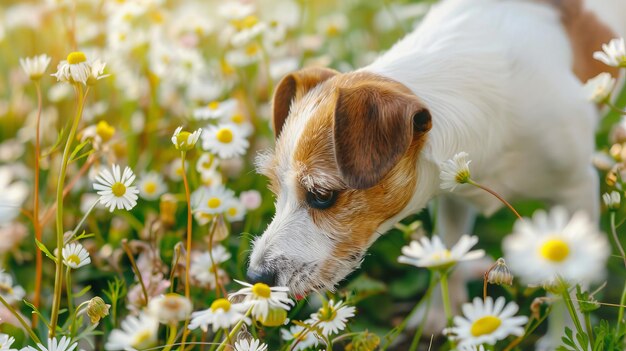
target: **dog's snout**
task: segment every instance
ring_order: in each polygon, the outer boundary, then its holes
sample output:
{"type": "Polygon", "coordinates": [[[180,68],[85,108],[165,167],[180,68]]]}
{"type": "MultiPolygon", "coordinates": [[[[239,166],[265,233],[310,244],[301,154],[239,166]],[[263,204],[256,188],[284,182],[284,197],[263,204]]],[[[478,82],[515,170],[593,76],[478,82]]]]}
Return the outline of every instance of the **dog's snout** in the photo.
{"type": "Polygon", "coordinates": [[[277,274],[275,272],[263,270],[258,270],[249,269],[246,275],[247,279],[251,284],[260,283],[264,283],[270,286],[274,286],[276,283],[277,274]]]}

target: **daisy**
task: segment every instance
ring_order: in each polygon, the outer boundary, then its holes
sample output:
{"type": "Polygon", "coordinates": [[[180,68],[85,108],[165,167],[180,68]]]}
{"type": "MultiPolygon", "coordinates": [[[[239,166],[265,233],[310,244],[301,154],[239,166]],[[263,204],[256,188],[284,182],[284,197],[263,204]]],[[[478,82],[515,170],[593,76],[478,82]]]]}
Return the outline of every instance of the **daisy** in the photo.
{"type": "Polygon", "coordinates": [[[137,316],[129,315],[121,322],[121,329],[114,329],[110,334],[105,346],[105,350],[143,350],[157,345],[157,334],[159,323],[157,319],[150,314],[143,312],[137,316]]]}
{"type": "Polygon", "coordinates": [[[29,77],[33,81],[39,80],[43,75],[47,68],[51,60],[51,58],[45,54],[43,54],[38,56],[25,58],[20,58],[19,61],[21,66],[24,71],[29,77]]]}
{"type": "Polygon", "coordinates": [[[246,137],[250,136],[253,133],[254,129],[253,125],[247,119],[242,113],[237,111],[233,113],[225,116],[220,120],[224,123],[230,123],[234,124],[238,126],[243,136],[246,137]]]}
{"type": "Polygon", "coordinates": [[[57,72],[51,75],[57,78],[57,81],[67,82],[72,84],[77,83],[87,84],[87,80],[92,74],[92,69],[91,64],[87,59],[86,55],[82,52],[72,52],[67,56],[66,60],[60,62],[57,67],[57,72]]]}
{"type": "Polygon", "coordinates": [[[263,50],[259,44],[255,42],[252,42],[247,45],[239,49],[235,49],[230,51],[226,53],[225,58],[227,63],[235,67],[243,67],[255,64],[261,60],[263,56],[263,50]]]}
{"type": "Polygon", "coordinates": [[[112,213],[115,208],[130,210],[137,204],[138,195],[139,191],[136,187],[132,185],[135,179],[135,175],[129,167],[125,167],[124,172],[121,174],[120,165],[112,165],[112,172],[107,169],[103,169],[96,178],[96,183],[93,184],[94,189],[99,191],[97,193],[100,197],[100,201],[104,206],[108,207],[112,213]]]}
{"type": "Polygon", "coordinates": [[[200,175],[200,179],[203,186],[212,187],[219,186],[223,184],[223,178],[221,173],[216,170],[211,170],[213,171],[202,172],[200,175]]]}
{"type": "Polygon", "coordinates": [[[235,32],[230,38],[230,43],[235,47],[239,47],[245,45],[249,43],[254,39],[260,36],[267,28],[267,24],[263,22],[259,21],[257,17],[253,15],[249,15],[242,19],[236,20],[232,20],[231,23],[235,30],[235,32]]]}
{"type": "Polygon", "coordinates": [[[200,155],[196,164],[196,170],[200,173],[211,172],[215,171],[219,163],[219,162],[211,153],[207,153],[205,152],[200,155]]]}
{"type": "Polygon", "coordinates": [[[192,133],[186,131],[182,131],[182,126],[179,126],[175,131],[171,139],[172,142],[177,150],[188,151],[194,148],[201,134],[202,129],[200,128],[192,133]]]}
{"type": "Polygon", "coordinates": [[[190,315],[192,311],[192,305],[190,300],[183,296],[173,293],[168,293],[151,299],[148,305],[148,311],[160,322],[167,325],[176,323],[187,319],[190,315]]]}
{"type": "Polygon", "coordinates": [[[182,180],[183,170],[189,169],[188,168],[188,161],[185,160],[185,168],[183,169],[182,165],[181,158],[176,158],[169,164],[168,171],[168,175],[172,181],[178,181],[182,180]]]}
{"type": "Polygon", "coordinates": [[[233,351],[266,351],[267,349],[267,345],[263,343],[262,343],[257,339],[253,339],[249,342],[246,338],[236,342],[235,345],[235,350],[233,351]]]}
{"type": "Polygon", "coordinates": [[[25,290],[19,285],[14,285],[13,279],[11,275],[1,270],[0,271],[0,295],[10,304],[20,301],[24,298],[25,294],[25,290]]]}
{"type": "MultiPolygon", "coordinates": [[[[192,260],[190,268],[190,275],[202,285],[213,287],[215,284],[215,269],[218,269],[217,265],[227,261],[231,258],[231,255],[223,246],[219,245],[213,248],[211,252],[196,253],[192,256],[192,260]]],[[[218,271],[218,276],[221,274],[218,271]]]]}
{"type": "Polygon", "coordinates": [[[624,38],[616,38],[611,40],[608,44],[602,44],[602,51],[594,52],[593,57],[598,60],[610,66],[617,67],[626,65],[626,48],[624,38]]]}
{"type": "Polygon", "coordinates": [[[210,187],[204,186],[199,188],[192,193],[191,198],[191,204],[195,211],[198,212],[210,215],[215,215],[224,212],[226,206],[234,197],[234,193],[232,190],[228,189],[221,185],[210,187]]]}
{"type": "Polygon", "coordinates": [[[441,163],[440,166],[441,170],[440,175],[441,183],[440,185],[441,189],[448,189],[453,192],[459,184],[463,184],[469,182],[470,178],[470,174],[469,165],[472,160],[467,160],[468,154],[464,151],[459,153],[455,154],[453,158],[441,163]]]}
{"type": "Polygon", "coordinates": [[[398,262],[413,265],[417,267],[421,267],[437,269],[445,269],[449,268],[458,262],[477,259],[483,257],[485,254],[484,250],[479,250],[469,251],[479,241],[476,236],[463,235],[455,245],[451,249],[447,249],[438,235],[433,235],[432,240],[425,237],[420,238],[420,242],[413,240],[409,245],[402,248],[402,255],[398,258],[398,262]]]}
{"type": "Polygon", "coordinates": [[[202,136],[203,140],[203,148],[215,154],[219,157],[225,159],[231,158],[237,156],[244,155],[249,145],[240,128],[234,124],[220,124],[216,126],[209,126],[202,136]]]}
{"type": "Polygon", "coordinates": [[[37,349],[31,346],[27,346],[26,350],[31,351],[73,351],[77,346],[79,344],[75,341],[72,345],[70,337],[63,336],[58,342],[56,338],[48,338],[47,347],[41,344],[37,344],[37,349]]]}
{"type": "Polygon", "coordinates": [[[255,10],[255,5],[238,1],[233,1],[231,2],[225,2],[219,6],[218,11],[218,15],[228,20],[240,19],[244,18],[253,14],[255,10]]]}
{"type": "Polygon", "coordinates": [[[99,148],[102,143],[105,143],[112,139],[115,133],[115,127],[111,126],[107,121],[101,120],[96,125],[92,125],[84,129],[81,134],[82,134],[81,141],[84,141],[91,138],[94,142],[94,146],[99,148]]]}
{"type": "Polygon", "coordinates": [[[167,191],[167,186],[164,181],[163,176],[159,173],[153,171],[143,175],[138,179],[139,196],[146,200],[156,200],[163,194],[167,191]]]}
{"type": "Polygon", "coordinates": [[[290,290],[286,287],[270,287],[266,284],[262,283],[257,283],[253,285],[240,281],[234,280],[245,287],[229,296],[229,299],[236,296],[243,295],[245,296],[244,302],[249,303],[252,307],[252,316],[259,320],[265,320],[268,316],[270,308],[276,308],[288,311],[294,303],[288,296],[287,293],[290,290]]]}
{"type": "Polygon", "coordinates": [[[536,211],[531,220],[518,220],[515,224],[513,233],[503,240],[503,249],[507,261],[512,271],[524,281],[530,284],[554,284],[558,277],[567,281],[588,282],[597,280],[602,277],[607,259],[610,254],[610,247],[605,236],[598,232],[597,227],[584,212],[578,212],[570,218],[566,210],[561,207],[555,207],[549,214],[542,210],[536,211]]]}
{"type": "Polygon", "coordinates": [[[502,340],[511,335],[520,336],[524,334],[524,326],[529,319],[525,316],[515,316],[519,309],[517,304],[513,302],[506,304],[505,297],[500,297],[494,301],[489,295],[483,303],[483,299],[476,297],[472,303],[467,303],[462,306],[464,316],[458,316],[454,317],[454,326],[444,331],[444,333],[453,335],[458,342],[460,348],[483,344],[494,345],[497,341],[502,340]]]}
{"type": "Polygon", "coordinates": [[[292,345],[296,342],[298,342],[294,349],[292,350],[297,351],[308,349],[306,348],[317,346],[319,342],[317,338],[313,332],[306,332],[307,329],[303,327],[298,325],[294,325],[287,329],[281,329],[281,335],[283,340],[288,341],[293,340],[292,345]],[[306,333],[306,335],[302,335],[306,333]]]}
{"type": "Polygon", "coordinates": [[[340,299],[336,304],[333,299],[323,304],[323,306],[315,313],[311,314],[311,318],[307,323],[316,324],[321,330],[323,336],[328,336],[332,334],[336,334],[345,328],[347,320],[355,315],[355,307],[346,305],[340,299]]]}
{"type": "Polygon", "coordinates": [[[91,63],[90,72],[90,74],[86,82],[87,85],[93,85],[99,80],[106,77],[111,76],[108,74],[104,75],[104,70],[107,64],[103,62],[98,59],[97,59],[91,63]]]}
{"type": "Polygon", "coordinates": [[[348,18],[344,14],[340,13],[336,13],[326,17],[321,18],[317,24],[317,28],[319,32],[328,37],[334,37],[338,36],[341,32],[345,31],[348,25],[348,18]]]}
{"type": "Polygon", "coordinates": [[[611,74],[607,73],[601,73],[595,77],[588,80],[585,84],[583,88],[587,96],[588,100],[598,103],[602,103],[610,99],[611,94],[615,86],[616,82],[615,78],[613,78],[611,74]]]}
{"type": "Polygon", "coordinates": [[[611,193],[604,193],[602,196],[603,201],[606,206],[609,210],[616,210],[620,208],[621,198],[621,197],[620,193],[616,191],[612,191],[611,193]]]}
{"type": "Polygon", "coordinates": [[[209,325],[212,325],[213,333],[220,329],[229,329],[243,319],[248,326],[251,322],[251,320],[245,316],[248,307],[242,304],[232,304],[228,299],[221,298],[214,301],[208,309],[191,313],[191,320],[188,328],[191,330],[197,329],[199,327],[206,333],[209,325]]]}
{"type": "Polygon", "coordinates": [[[245,208],[241,202],[241,201],[236,198],[232,198],[225,206],[224,214],[226,219],[231,222],[235,222],[240,221],[244,219],[246,213],[245,208]]]}
{"type": "Polygon", "coordinates": [[[12,344],[15,342],[15,338],[7,334],[0,334],[0,351],[17,351],[17,349],[11,348],[12,344]]]}
{"type": "Polygon", "coordinates": [[[194,118],[201,120],[214,119],[218,119],[223,118],[234,113],[237,107],[236,100],[232,99],[221,101],[213,101],[209,103],[204,107],[195,109],[193,113],[194,118]]]}
{"type": "Polygon", "coordinates": [[[91,260],[89,254],[85,248],[81,244],[77,243],[69,243],[63,248],[62,253],[63,258],[66,265],[71,268],[76,269],[91,263],[91,260]]]}

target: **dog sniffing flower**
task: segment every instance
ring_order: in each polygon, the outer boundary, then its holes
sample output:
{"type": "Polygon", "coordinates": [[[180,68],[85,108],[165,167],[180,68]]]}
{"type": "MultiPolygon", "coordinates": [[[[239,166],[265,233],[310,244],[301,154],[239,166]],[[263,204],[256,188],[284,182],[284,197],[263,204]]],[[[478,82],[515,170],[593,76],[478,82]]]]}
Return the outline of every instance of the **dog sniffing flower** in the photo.
{"type": "Polygon", "coordinates": [[[601,73],[595,77],[590,79],[585,83],[584,88],[587,98],[591,101],[598,103],[602,103],[610,99],[611,94],[614,88],[616,83],[616,79],[611,76],[611,74],[605,72],[601,73]]]}
{"type": "Polygon", "coordinates": [[[159,323],[157,319],[150,314],[143,312],[137,316],[129,315],[121,322],[121,328],[112,330],[105,345],[106,350],[143,350],[157,345],[157,334],[159,323]]]}
{"type": "Polygon", "coordinates": [[[620,208],[621,202],[621,197],[620,193],[616,191],[612,191],[611,193],[604,193],[602,196],[603,201],[606,206],[609,210],[616,210],[620,208]]]}
{"type": "Polygon", "coordinates": [[[11,348],[12,344],[15,342],[15,338],[6,334],[0,334],[0,351],[17,351],[17,349],[11,348]]]}
{"type": "Polygon", "coordinates": [[[253,285],[240,281],[234,280],[245,287],[229,296],[230,299],[235,296],[244,295],[245,297],[244,302],[252,306],[252,316],[257,319],[262,320],[268,318],[268,315],[271,308],[280,308],[288,311],[294,303],[287,295],[289,288],[285,287],[271,287],[263,283],[257,283],[253,285]]]}
{"type": "Polygon", "coordinates": [[[452,159],[447,160],[440,165],[441,170],[440,175],[441,184],[440,185],[441,189],[448,189],[453,192],[459,184],[464,184],[470,182],[470,174],[469,165],[472,160],[467,160],[468,154],[465,152],[461,152],[454,155],[452,159]]]}
{"type": "Polygon", "coordinates": [[[29,346],[24,350],[33,351],[72,351],[77,348],[78,344],[77,342],[72,343],[71,338],[64,336],[58,340],[55,338],[48,338],[47,343],[47,347],[41,344],[37,344],[37,348],[31,347],[33,346],[29,346]]]}
{"type": "Polygon", "coordinates": [[[287,341],[291,341],[292,345],[297,342],[297,344],[293,350],[295,351],[299,351],[307,349],[310,347],[317,346],[319,342],[314,332],[306,332],[307,329],[302,326],[295,325],[287,329],[281,329],[281,335],[283,340],[287,341]]]}
{"type": "Polygon", "coordinates": [[[212,302],[210,308],[192,313],[190,323],[188,327],[190,330],[197,329],[199,326],[205,333],[208,329],[208,325],[212,325],[213,333],[221,329],[229,329],[243,319],[246,324],[251,324],[251,320],[247,317],[245,317],[245,313],[248,307],[243,304],[233,304],[227,299],[221,298],[212,302]]]}
{"type": "Polygon", "coordinates": [[[164,181],[163,177],[160,173],[154,172],[150,172],[142,175],[138,180],[139,196],[146,200],[156,200],[163,194],[167,191],[167,186],[164,181]]]}
{"type": "Polygon", "coordinates": [[[626,48],[624,38],[616,38],[611,40],[608,44],[602,44],[602,51],[596,51],[593,55],[594,59],[598,60],[610,66],[616,67],[620,67],[626,66],[626,48]]]}
{"type": "Polygon", "coordinates": [[[204,149],[213,153],[222,159],[226,159],[245,154],[246,150],[250,143],[245,139],[244,135],[238,126],[229,122],[228,124],[220,124],[216,126],[209,126],[207,130],[202,135],[203,143],[202,145],[204,149]]]}
{"type": "Polygon", "coordinates": [[[110,305],[105,303],[103,299],[97,296],[90,300],[87,306],[86,310],[92,324],[98,323],[101,319],[109,315],[110,305]]]}
{"type": "Polygon", "coordinates": [[[455,245],[451,249],[447,249],[438,235],[433,235],[432,240],[425,237],[420,238],[420,241],[412,241],[409,245],[402,248],[402,255],[398,258],[398,262],[409,264],[419,267],[423,267],[435,269],[445,269],[449,268],[458,262],[477,259],[483,257],[485,253],[483,250],[479,250],[469,251],[479,241],[476,236],[463,235],[455,245]]]}
{"type": "Polygon", "coordinates": [[[31,80],[36,81],[42,77],[46,70],[51,60],[51,58],[45,54],[36,56],[24,58],[19,59],[20,64],[25,73],[28,75],[31,80]]]}
{"type": "Polygon", "coordinates": [[[235,351],[266,351],[267,349],[267,345],[263,343],[262,343],[257,339],[253,339],[249,342],[247,339],[243,339],[238,341],[235,343],[235,351]]]}
{"type": "Polygon", "coordinates": [[[107,169],[101,171],[96,178],[96,183],[93,184],[94,189],[99,191],[97,193],[100,197],[100,203],[109,208],[112,213],[114,209],[122,209],[131,210],[137,203],[138,195],[139,191],[136,187],[132,185],[135,179],[135,175],[129,167],[125,167],[123,174],[119,165],[112,165],[112,172],[107,169]]]}
{"type": "Polygon", "coordinates": [[[175,131],[171,139],[172,142],[177,150],[188,151],[194,148],[202,132],[201,128],[193,132],[182,131],[182,126],[179,126],[175,131]]]}
{"type": "Polygon", "coordinates": [[[599,232],[595,225],[584,212],[579,212],[570,217],[565,209],[557,206],[548,213],[542,210],[536,211],[531,220],[518,220],[515,224],[513,233],[504,239],[503,246],[505,256],[511,270],[525,282],[531,284],[554,284],[558,276],[566,281],[583,282],[594,281],[602,277],[606,261],[610,253],[610,248],[606,237],[599,232]]]}
{"type": "Polygon", "coordinates": [[[355,315],[355,307],[346,305],[341,299],[335,303],[334,300],[324,301],[323,306],[315,313],[311,314],[309,323],[316,323],[321,330],[324,336],[328,336],[337,333],[345,328],[347,320],[355,315]]]}
{"type": "Polygon", "coordinates": [[[504,259],[503,258],[499,258],[494,265],[489,271],[487,275],[487,281],[491,284],[502,285],[506,285],[511,286],[513,283],[513,276],[504,259]]]}
{"type": "Polygon", "coordinates": [[[511,335],[519,336],[524,334],[524,326],[529,319],[525,316],[515,316],[519,309],[517,303],[511,302],[505,305],[505,301],[504,297],[500,297],[494,301],[492,297],[487,297],[483,303],[483,299],[476,297],[472,303],[467,303],[463,305],[463,310],[464,316],[458,316],[454,317],[454,326],[445,330],[444,333],[454,335],[459,347],[467,347],[473,345],[487,344],[494,345],[497,341],[502,340],[511,335]]]}
{"type": "Polygon", "coordinates": [[[63,259],[65,264],[69,267],[76,269],[91,263],[91,260],[89,254],[85,248],[81,244],[77,243],[69,243],[63,248],[62,253],[63,259]]]}
{"type": "Polygon", "coordinates": [[[183,296],[173,293],[168,293],[151,299],[148,305],[148,310],[152,315],[156,317],[159,322],[165,324],[173,324],[186,319],[189,317],[192,311],[192,305],[190,300],[183,296]]]}

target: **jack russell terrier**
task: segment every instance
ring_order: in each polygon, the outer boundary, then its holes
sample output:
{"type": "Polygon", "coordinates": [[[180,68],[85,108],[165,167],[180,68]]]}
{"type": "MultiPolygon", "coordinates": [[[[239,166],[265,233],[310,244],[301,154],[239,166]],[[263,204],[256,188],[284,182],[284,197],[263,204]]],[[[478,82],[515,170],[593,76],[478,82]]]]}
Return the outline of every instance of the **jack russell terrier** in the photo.
{"type": "Polygon", "coordinates": [[[475,187],[459,187],[452,193],[440,190],[440,164],[462,150],[472,158],[472,178],[491,187],[508,200],[531,198],[565,206],[569,211],[586,210],[591,217],[598,218],[598,177],[590,162],[594,148],[594,132],[598,117],[596,106],[585,98],[581,83],[603,71],[615,72],[591,56],[625,27],[616,14],[626,15],[624,0],[531,0],[444,0],[434,7],[417,28],[369,66],[345,74],[323,68],[306,68],[286,76],[277,86],[273,102],[273,128],[276,139],[275,151],[258,156],[258,169],[270,179],[270,187],[276,197],[276,215],[262,236],[254,242],[248,273],[248,280],[289,287],[294,295],[304,295],[316,290],[331,289],[359,265],[369,245],[401,219],[424,208],[431,199],[441,195],[437,230],[452,244],[462,233],[470,232],[477,210],[488,216],[502,207],[498,200],[475,187]]]}

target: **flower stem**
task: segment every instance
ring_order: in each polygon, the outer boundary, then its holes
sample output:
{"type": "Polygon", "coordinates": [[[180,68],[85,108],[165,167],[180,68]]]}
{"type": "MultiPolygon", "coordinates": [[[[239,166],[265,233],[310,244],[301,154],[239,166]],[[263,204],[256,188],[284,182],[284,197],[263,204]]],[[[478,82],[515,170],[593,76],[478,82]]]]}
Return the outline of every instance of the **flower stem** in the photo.
{"type": "Polygon", "coordinates": [[[235,336],[235,335],[241,327],[243,324],[245,319],[251,314],[252,308],[251,306],[247,311],[245,315],[235,326],[230,332],[227,336],[218,347],[217,351],[223,351],[226,346],[229,340],[232,340],[235,336]]]}
{"type": "MultiPolygon", "coordinates": [[[[184,184],[187,207],[187,228],[186,249],[185,272],[185,297],[190,300],[190,262],[192,238],[192,212],[189,187],[185,167],[186,151],[181,151],[182,175],[184,184]]],[[[188,327],[189,319],[185,320],[181,343],[180,350],[184,351],[185,343],[189,331],[188,327]]]]}
{"type": "Polygon", "coordinates": [[[615,219],[616,213],[615,211],[610,211],[610,226],[612,235],[616,245],[620,253],[625,266],[626,268],[626,254],[619,240],[619,238],[616,231],[616,223],[615,219]]]}
{"type": "MultiPolygon", "coordinates": [[[[42,98],[41,89],[39,81],[35,81],[35,85],[37,94],[38,104],[36,120],[35,152],[34,165],[34,185],[33,224],[35,235],[35,239],[41,243],[42,238],[42,228],[40,224],[39,211],[39,188],[40,166],[40,120],[42,109],[42,98]]],[[[36,266],[35,287],[33,304],[38,310],[40,306],[41,292],[42,265],[43,259],[42,251],[36,246],[36,266]]],[[[31,324],[31,328],[36,328],[38,320],[38,314],[33,314],[31,324]]]]}
{"type": "Polygon", "coordinates": [[[567,308],[570,315],[573,321],[577,331],[581,335],[585,334],[583,328],[570,295],[569,292],[569,285],[565,282],[561,281],[561,290],[562,296],[567,308]]]}
{"type": "Polygon", "coordinates": [[[477,183],[470,179],[468,183],[481,189],[485,191],[486,191],[494,196],[511,210],[519,219],[524,220],[521,216],[515,209],[512,205],[497,193],[491,189],[487,187],[477,183]]]}
{"type": "Polygon", "coordinates": [[[431,304],[431,294],[434,287],[436,283],[436,279],[433,273],[433,277],[431,278],[431,282],[427,291],[422,300],[426,300],[426,308],[419,327],[414,336],[410,347],[409,351],[416,351],[423,332],[429,312],[431,304]]]}
{"type": "Polygon", "coordinates": [[[620,301],[620,306],[618,312],[617,329],[618,333],[621,329],[624,322],[624,309],[626,302],[626,282],[625,284],[622,293],[620,301]]]}
{"type": "MultiPolygon", "coordinates": [[[[68,314],[70,317],[74,315],[73,309],[72,305],[74,304],[72,302],[73,298],[71,282],[71,269],[68,265],[66,268],[66,293],[68,310],[68,314]]],[[[74,333],[74,321],[73,319],[70,323],[69,331],[72,338],[75,336],[74,333]]]]}
{"type": "MultiPolygon", "coordinates": [[[[581,311],[581,314],[582,312],[585,323],[585,327],[591,346],[595,345],[594,344],[593,333],[593,329],[591,323],[590,316],[590,312],[588,312],[581,311]]],[[[577,297],[581,295],[582,294],[580,285],[577,284],[576,287],[577,293],[577,297]]]]}
{"type": "Polygon", "coordinates": [[[49,333],[50,338],[55,336],[61,301],[61,297],[63,280],[63,265],[61,252],[63,245],[63,208],[64,186],[71,146],[75,138],[76,133],[82,114],[85,101],[90,88],[87,88],[83,95],[83,87],[79,84],[74,84],[77,100],[77,104],[76,113],[66,143],[63,154],[60,172],[57,185],[56,204],[57,209],[56,214],[57,250],[54,291],[51,315],[51,323],[49,333]]]}
{"type": "MultiPolygon", "coordinates": [[[[169,326],[169,336],[166,342],[165,347],[161,350],[163,351],[167,351],[171,350],[172,346],[174,346],[174,344],[177,334],[177,325],[178,324],[174,323],[170,325],[169,326]]],[[[181,346],[180,350],[183,351],[185,346],[181,344],[181,346]]]]}
{"type": "Polygon", "coordinates": [[[441,275],[440,281],[442,297],[445,316],[447,321],[446,326],[450,326],[452,319],[452,315],[450,299],[448,283],[448,272],[440,273],[441,275]]]}
{"type": "Polygon", "coordinates": [[[126,239],[122,239],[122,246],[129,259],[132,268],[140,284],[144,298],[144,306],[148,304],[149,296],[140,271],[139,270],[137,266],[132,253],[126,239]]]}
{"type": "Polygon", "coordinates": [[[610,99],[607,98],[605,102],[604,103],[614,111],[622,115],[626,115],[626,110],[624,110],[616,106],[612,103],[611,104],[610,99]]]}
{"type": "Polygon", "coordinates": [[[85,213],[73,231],[71,236],[68,239],[68,241],[72,241],[70,240],[75,237],[78,232],[78,231],[89,215],[97,205],[99,202],[99,200],[96,200],[85,213]]]}
{"type": "Polygon", "coordinates": [[[1,294],[0,295],[0,303],[1,303],[14,315],[21,325],[27,332],[32,340],[37,344],[40,344],[41,342],[35,333],[17,311],[3,298],[1,294]]]}

